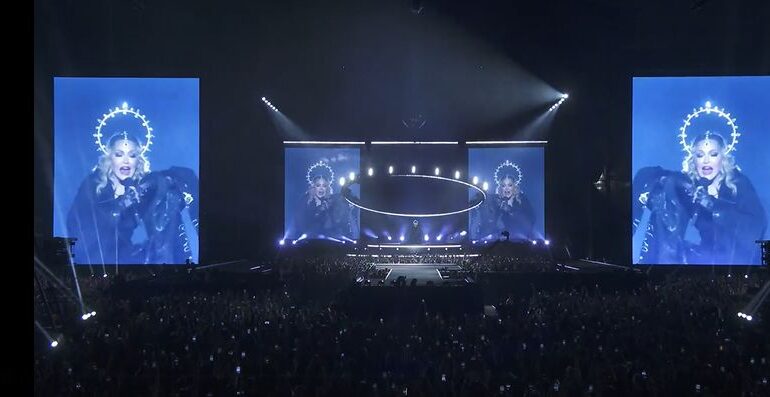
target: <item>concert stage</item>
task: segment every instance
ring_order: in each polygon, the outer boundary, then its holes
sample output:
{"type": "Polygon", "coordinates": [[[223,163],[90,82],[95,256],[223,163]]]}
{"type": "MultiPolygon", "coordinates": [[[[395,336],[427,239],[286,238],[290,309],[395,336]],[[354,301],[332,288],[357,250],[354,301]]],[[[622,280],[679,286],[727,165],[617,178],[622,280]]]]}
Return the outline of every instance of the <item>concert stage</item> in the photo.
{"type": "Polygon", "coordinates": [[[385,285],[393,285],[400,279],[404,280],[409,286],[421,286],[438,285],[444,282],[455,282],[460,281],[465,282],[463,279],[451,278],[450,274],[459,274],[461,267],[453,264],[430,263],[432,264],[422,263],[407,264],[399,263],[391,263],[387,264],[376,264],[375,268],[379,270],[384,269],[389,270],[386,276],[383,280],[385,285]]]}

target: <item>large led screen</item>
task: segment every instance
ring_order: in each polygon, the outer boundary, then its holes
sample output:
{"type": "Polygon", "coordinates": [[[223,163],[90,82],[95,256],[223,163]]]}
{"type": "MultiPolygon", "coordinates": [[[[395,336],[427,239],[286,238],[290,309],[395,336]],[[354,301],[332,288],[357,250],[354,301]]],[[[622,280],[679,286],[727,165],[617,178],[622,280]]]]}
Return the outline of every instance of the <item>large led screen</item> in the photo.
{"type": "Polygon", "coordinates": [[[770,134],[768,130],[770,123],[770,77],[647,77],[633,79],[632,216],[632,263],[637,264],[740,265],[761,263],[760,250],[756,241],[767,237],[767,210],[770,203],[770,134]]]}
{"type": "Polygon", "coordinates": [[[286,147],[285,152],[285,160],[284,235],[282,241],[295,244],[306,239],[325,239],[340,242],[356,241],[359,237],[359,210],[348,202],[348,199],[354,200],[359,195],[359,185],[354,182],[359,173],[359,149],[339,147],[286,147]],[[348,189],[347,196],[343,195],[343,189],[348,189]]]}
{"type": "Polygon", "coordinates": [[[73,249],[73,261],[77,264],[178,264],[198,261],[199,165],[199,81],[193,78],[54,78],[54,236],[76,239],[73,249]]]}
{"type": "MultiPolygon", "coordinates": [[[[543,147],[528,147],[517,146],[513,147],[473,148],[468,149],[468,174],[473,184],[480,187],[487,199],[469,213],[469,233],[472,240],[490,240],[507,239],[516,241],[545,239],[544,204],[544,156],[543,147]]],[[[470,201],[474,202],[482,192],[470,188],[470,201]]]]}

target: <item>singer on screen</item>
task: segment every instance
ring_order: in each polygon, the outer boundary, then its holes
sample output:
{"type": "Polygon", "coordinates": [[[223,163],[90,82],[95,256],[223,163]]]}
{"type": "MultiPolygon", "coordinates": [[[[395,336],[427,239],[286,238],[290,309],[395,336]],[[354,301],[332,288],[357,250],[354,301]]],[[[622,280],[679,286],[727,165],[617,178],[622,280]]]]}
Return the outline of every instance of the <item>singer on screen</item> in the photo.
{"type": "Polygon", "coordinates": [[[81,184],[67,217],[67,228],[70,237],[78,238],[74,247],[75,261],[80,263],[137,264],[183,263],[188,259],[193,259],[190,247],[190,238],[197,238],[197,203],[193,204],[197,195],[197,178],[191,169],[179,167],[173,167],[166,171],[150,172],[150,163],[145,153],[148,145],[128,132],[123,131],[115,134],[104,144],[97,140],[102,153],[92,171],[81,184]]]}
{"type": "Polygon", "coordinates": [[[479,236],[483,239],[488,238],[496,238],[504,231],[508,231],[511,240],[518,241],[524,240],[528,241],[535,238],[534,226],[535,216],[533,208],[520,186],[523,176],[521,169],[516,163],[506,160],[497,167],[494,174],[496,186],[494,194],[489,194],[486,201],[471,213],[471,227],[474,236],[479,236]]]}
{"type": "Polygon", "coordinates": [[[310,167],[307,174],[308,188],[305,193],[295,228],[298,234],[306,234],[308,238],[316,238],[321,236],[338,238],[355,236],[353,209],[339,193],[335,194],[332,188],[334,177],[334,172],[328,164],[322,161],[310,167]]]}
{"type": "Polygon", "coordinates": [[[741,171],[732,152],[735,143],[729,144],[719,132],[706,131],[693,139],[685,148],[686,153],[681,172],[667,171],[659,167],[650,167],[640,170],[634,179],[634,194],[637,198],[634,209],[634,229],[639,228],[642,210],[646,207],[650,212],[649,221],[646,228],[646,237],[641,250],[640,263],[723,264],[748,264],[759,263],[759,251],[755,241],[764,235],[767,224],[766,214],[751,182],[741,171]],[[688,233],[687,228],[692,228],[696,233],[688,233]]]}

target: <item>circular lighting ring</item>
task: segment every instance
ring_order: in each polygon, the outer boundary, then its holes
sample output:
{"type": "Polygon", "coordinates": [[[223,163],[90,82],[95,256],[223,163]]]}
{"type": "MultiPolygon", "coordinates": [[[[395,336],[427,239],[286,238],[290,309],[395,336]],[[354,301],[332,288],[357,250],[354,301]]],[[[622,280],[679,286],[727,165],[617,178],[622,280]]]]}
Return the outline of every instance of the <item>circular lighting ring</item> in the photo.
{"type": "Polygon", "coordinates": [[[458,214],[470,211],[481,205],[486,199],[486,193],[480,188],[472,184],[463,181],[437,176],[413,174],[398,174],[394,175],[388,175],[388,177],[424,178],[435,179],[460,184],[474,189],[482,194],[481,200],[466,208],[455,211],[439,213],[402,213],[385,211],[363,206],[351,200],[348,196],[349,189],[344,189],[342,195],[348,203],[362,210],[385,215],[401,217],[421,218],[438,217],[458,214]]]}
{"type": "Polygon", "coordinates": [[[712,106],[711,102],[707,101],[704,107],[699,107],[698,109],[694,109],[692,113],[688,114],[684,120],[678,136],[684,151],[691,155],[693,149],[692,145],[687,143],[688,136],[687,133],[687,128],[692,124],[692,120],[702,114],[710,115],[712,113],[726,120],[726,124],[731,128],[731,135],[732,140],[726,147],[725,153],[729,153],[735,149],[738,142],[738,137],[742,135],[738,131],[738,127],[736,123],[737,119],[732,117],[731,114],[726,112],[724,108],[721,109],[716,106],[712,106]]]}
{"type": "Polygon", "coordinates": [[[140,155],[143,156],[149,151],[152,144],[152,139],[154,136],[152,133],[153,129],[149,125],[150,122],[145,115],[141,114],[139,110],[129,106],[125,101],[121,107],[115,107],[98,119],[98,124],[95,128],[96,132],[92,135],[95,139],[95,143],[100,151],[105,154],[108,154],[109,150],[108,149],[102,140],[103,135],[102,130],[106,125],[109,120],[118,116],[123,116],[130,115],[139,120],[140,124],[145,130],[145,144],[140,146],[140,155]]]}

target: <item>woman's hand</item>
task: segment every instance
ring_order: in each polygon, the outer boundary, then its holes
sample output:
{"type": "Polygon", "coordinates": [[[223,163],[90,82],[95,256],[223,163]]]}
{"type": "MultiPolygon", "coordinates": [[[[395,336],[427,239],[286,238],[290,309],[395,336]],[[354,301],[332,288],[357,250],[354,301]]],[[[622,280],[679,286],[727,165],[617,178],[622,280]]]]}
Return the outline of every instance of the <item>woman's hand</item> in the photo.
{"type": "Polygon", "coordinates": [[[644,207],[647,204],[649,196],[649,192],[645,192],[639,195],[638,200],[644,207]]]}
{"type": "Polygon", "coordinates": [[[712,196],[716,198],[718,197],[718,191],[719,189],[717,185],[713,184],[711,184],[710,186],[709,184],[707,191],[708,191],[708,195],[712,196]]]}
{"type": "Polygon", "coordinates": [[[701,206],[707,210],[711,211],[714,205],[714,200],[715,196],[710,193],[711,186],[707,189],[702,187],[698,187],[695,192],[693,198],[693,202],[701,206]]]}

